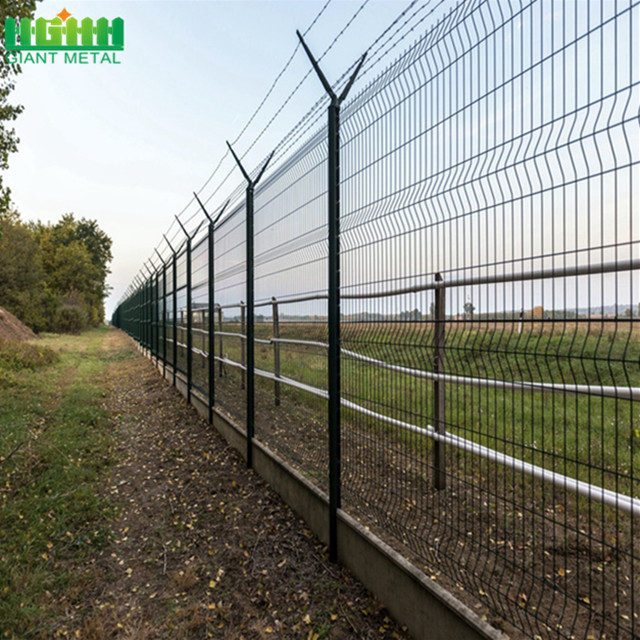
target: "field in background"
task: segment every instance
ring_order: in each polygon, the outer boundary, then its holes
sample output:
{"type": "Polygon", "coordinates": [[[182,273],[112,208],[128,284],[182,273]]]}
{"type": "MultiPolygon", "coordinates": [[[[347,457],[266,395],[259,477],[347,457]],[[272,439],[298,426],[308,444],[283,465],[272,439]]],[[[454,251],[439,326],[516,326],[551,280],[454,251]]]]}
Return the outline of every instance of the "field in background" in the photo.
{"type": "MultiPolygon", "coordinates": [[[[640,323],[584,322],[523,322],[521,333],[519,323],[449,322],[446,328],[445,373],[490,381],[546,383],[590,386],[594,395],[556,391],[530,391],[460,385],[453,382],[445,384],[447,403],[447,430],[481,444],[531,463],[640,498],[640,416],[626,413],[630,408],[615,398],[597,396],[601,387],[640,388],[640,323]],[[544,418],[554,412],[566,427],[559,430],[544,418]],[[633,488],[629,483],[629,477],[637,478],[633,488]]],[[[422,427],[433,424],[433,382],[345,356],[342,365],[345,397],[372,411],[422,427]]],[[[343,349],[392,365],[433,373],[433,323],[343,323],[343,349]]],[[[258,343],[256,350],[256,368],[274,374],[275,348],[280,350],[280,376],[326,391],[327,381],[327,351],[320,346],[258,343]]],[[[326,343],[326,326],[318,323],[280,322],[280,339],[326,343]]],[[[307,407],[323,422],[326,416],[325,400],[281,382],[279,394],[307,407]]],[[[219,335],[214,353],[236,363],[244,363],[242,339],[219,335]]],[[[206,394],[208,374],[206,358],[194,354],[194,384],[206,394]]],[[[273,336],[272,322],[256,323],[256,339],[269,341],[273,336]]],[[[234,366],[217,364],[217,371],[236,378],[241,388],[243,372],[234,366]]],[[[193,346],[208,354],[208,340],[204,332],[195,332],[193,346]]],[[[276,383],[257,375],[257,385],[273,394],[276,383]]],[[[224,322],[224,332],[241,333],[240,323],[224,322]]],[[[185,349],[179,349],[178,368],[186,372],[185,349]]],[[[379,421],[358,417],[359,422],[380,427],[379,421]]],[[[186,332],[180,331],[177,341],[186,343],[186,332]]]]}

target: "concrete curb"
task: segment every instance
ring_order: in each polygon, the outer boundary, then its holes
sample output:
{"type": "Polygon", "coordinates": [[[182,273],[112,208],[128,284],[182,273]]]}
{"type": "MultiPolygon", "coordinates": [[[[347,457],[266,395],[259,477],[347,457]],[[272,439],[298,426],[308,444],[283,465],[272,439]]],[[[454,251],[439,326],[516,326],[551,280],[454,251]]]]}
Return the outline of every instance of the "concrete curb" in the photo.
{"type": "MultiPolygon", "coordinates": [[[[417,640],[505,640],[505,636],[403,557],[396,551],[341,509],[338,513],[338,557],[369,590],[373,592],[400,623],[405,625],[417,640]]],[[[253,468],[307,524],[319,539],[328,543],[329,498],[319,489],[261,442],[254,440],[253,468]]],[[[246,432],[225,415],[215,410],[213,416],[213,425],[231,446],[246,458],[246,432]]],[[[191,390],[191,403],[201,416],[208,420],[209,412],[207,399],[196,390],[191,390]]],[[[176,387],[185,398],[187,394],[187,380],[179,372],[176,376],[176,387]]],[[[174,374],[167,365],[164,378],[171,382],[174,374]]],[[[163,363],[155,362],[161,373],[163,363]]]]}

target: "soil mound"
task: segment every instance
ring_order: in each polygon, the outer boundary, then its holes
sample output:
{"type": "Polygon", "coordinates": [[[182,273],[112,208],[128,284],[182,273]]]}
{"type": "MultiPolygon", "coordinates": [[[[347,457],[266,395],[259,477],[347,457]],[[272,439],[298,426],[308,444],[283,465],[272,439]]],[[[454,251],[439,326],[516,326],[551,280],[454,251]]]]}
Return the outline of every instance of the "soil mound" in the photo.
{"type": "Polygon", "coordinates": [[[25,341],[37,338],[36,334],[11,313],[1,307],[0,308],[0,340],[25,341]]]}

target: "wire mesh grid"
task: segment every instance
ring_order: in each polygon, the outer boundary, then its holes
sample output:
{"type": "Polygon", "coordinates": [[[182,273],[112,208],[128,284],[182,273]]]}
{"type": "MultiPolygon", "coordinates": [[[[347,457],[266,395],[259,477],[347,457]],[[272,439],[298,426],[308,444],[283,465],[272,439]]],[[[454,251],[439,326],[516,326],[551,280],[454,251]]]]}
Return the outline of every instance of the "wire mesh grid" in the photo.
{"type": "MultiPolygon", "coordinates": [[[[341,506],[466,602],[513,635],[540,638],[637,638],[640,607],[638,519],[640,512],[640,221],[639,200],[640,9],[638,1],[574,2],[472,0],[429,4],[430,28],[342,107],[340,131],[340,236],[341,506]]],[[[175,370],[187,374],[195,388],[242,426],[248,420],[244,391],[248,376],[255,376],[255,436],[326,491],[330,481],[327,421],[330,328],[328,322],[327,128],[317,128],[317,103],[279,149],[275,163],[256,189],[254,234],[255,370],[247,368],[247,274],[246,211],[240,186],[233,192],[233,211],[213,230],[213,257],[204,239],[192,248],[188,291],[186,254],[180,248],[147,283],[140,281],[116,311],[116,322],[175,370]],[[213,258],[213,299],[206,264],[213,258]]]]}

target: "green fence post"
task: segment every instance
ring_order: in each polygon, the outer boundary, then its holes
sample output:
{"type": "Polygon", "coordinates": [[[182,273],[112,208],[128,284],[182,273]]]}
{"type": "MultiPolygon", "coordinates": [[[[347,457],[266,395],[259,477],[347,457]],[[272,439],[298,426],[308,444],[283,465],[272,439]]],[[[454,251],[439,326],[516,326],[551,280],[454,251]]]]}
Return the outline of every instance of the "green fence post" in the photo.
{"type": "Polygon", "coordinates": [[[329,501],[330,505],[329,538],[329,556],[331,561],[337,561],[337,511],[341,505],[341,460],[340,443],[341,439],[340,326],[340,142],[339,134],[340,106],[347,96],[366,57],[366,52],[362,57],[339,96],[333,90],[306,44],[301,34],[297,31],[299,39],[312,65],[331,100],[328,110],[328,297],[328,411],[329,433],[329,501]]]}
{"type": "Polygon", "coordinates": [[[246,310],[247,333],[246,338],[247,363],[246,368],[247,414],[246,424],[247,434],[247,467],[251,469],[253,462],[252,455],[253,451],[252,444],[254,434],[255,414],[254,382],[255,356],[254,329],[254,230],[253,222],[254,210],[254,189],[264,173],[274,153],[269,156],[254,180],[253,181],[245,170],[230,144],[226,142],[247,183],[246,194],[246,291],[247,295],[246,310]]]}

